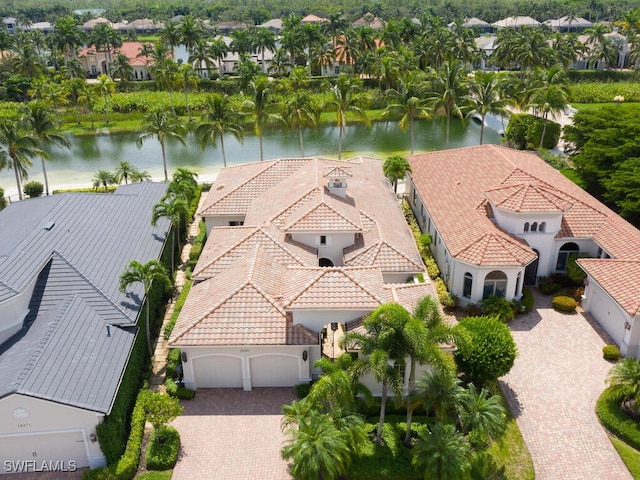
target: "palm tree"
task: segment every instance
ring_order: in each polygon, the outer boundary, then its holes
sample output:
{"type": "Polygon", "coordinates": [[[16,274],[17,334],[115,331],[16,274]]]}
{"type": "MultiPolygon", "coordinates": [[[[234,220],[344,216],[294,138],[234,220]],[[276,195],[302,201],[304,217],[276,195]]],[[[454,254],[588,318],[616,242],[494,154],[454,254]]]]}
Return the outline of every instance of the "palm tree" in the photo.
{"type": "Polygon", "coordinates": [[[338,159],[341,159],[343,139],[347,122],[347,112],[352,112],[361,118],[368,124],[368,119],[364,110],[357,105],[360,100],[358,93],[361,88],[362,82],[359,78],[341,74],[334,85],[330,88],[331,98],[327,104],[335,108],[337,124],[339,131],[338,154],[338,159]]]}
{"type": "Polygon", "coordinates": [[[508,116],[507,103],[500,95],[500,77],[494,72],[478,70],[475,74],[469,86],[469,90],[471,94],[469,98],[471,107],[470,113],[477,113],[480,117],[480,144],[482,144],[485,124],[486,115],[489,114],[499,115],[503,117],[508,116]]]}
{"type": "Polygon", "coordinates": [[[195,67],[196,73],[197,71],[200,76],[204,65],[207,73],[207,78],[211,78],[211,70],[214,66],[213,60],[210,55],[208,41],[206,38],[200,38],[194,46],[193,48],[193,52],[188,59],[189,64],[195,67]]]}
{"type": "Polygon", "coordinates": [[[218,62],[218,75],[221,77],[223,73],[223,67],[222,62],[226,56],[229,50],[229,48],[225,42],[222,38],[216,38],[209,43],[207,51],[210,57],[218,62]]]}
{"type": "Polygon", "coordinates": [[[80,78],[71,78],[63,81],[63,86],[72,102],[73,103],[76,115],[76,120],[77,124],[80,124],[80,105],[88,102],[90,94],[85,81],[80,78]]]}
{"type": "Polygon", "coordinates": [[[46,155],[46,153],[39,148],[39,142],[37,138],[31,134],[26,132],[17,122],[7,119],[0,120],[0,170],[3,168],[13,168],[15,176],[19,199],[23,200],[22,180],[28,178],[27,168],[32,166],[31,158],[38,156],[46,155]]]}
{"type": "Polygon", "coordinates": [[[401,305],[391,303],[380,306],[364,319],[363,324],[366,334],[354,331],[346,332],[341,341],[341,347],[349,349],[359,349],[361,355],[354,363],[351,370],[354,380],[365,374],[370,372],[376,381],[382,384],[380,415],[376,438],[376,443],[382,443],[382,434],[385,416],[385,411],[389,386],[397,399],[403,396],[403,376],[400,369],[404,365],[405,347],[403,329],[410,317],[409,313],[401,305]]]}
{"type": "Polygon", "coordinates": [[[169,46],[169,50],[173,51],[181,42],[181,34],[178,22],[175,22],[170,21],[166,23],[164,28],[160,34],[160,38],[161,42],[169,46]]]}
{"type": "Polygon", "coordinates": [[[170,286],[171,282],[165,267],[159,260],[153,259],[144,264],[135,260],[131,260],[124,271],[119,278],[119,288],[122,293],[127,293],[127,288],[134,283],[142,283],[145,298],[147,303],[146,308],[146,336],[149,355],[153,355],[151,342],[150,323],[150,315],[149,294],[154,282],[160,282],[166,289],[170,286]]]}
{"type": "Polygon", "coordinates": [[[240,54],[252,54],[254,49],[253,43],[253,39],[250,30],[246,29],[239,29],[233,30],[230,34],[231,42],[229,46],[231,51],[240,54]]]}
{"type": "Polygon", "coordinates": [[[263,128],[268,122],[279,121],[283,119],[270,111],[274,104],[271,100],[272,88],[272,81],[265,75],[260,75],[251,82],[250,87],[254,98],[245,100],[241,106],[244,110],[253,115],[254,121],[254,133],[258,136],[259,140],[260,160],[263,161],[264,157],[263,152],[263,128]]]}
{"type": "Polygon", "coordinates": [[[204,149],[207,144],[216,145],[216,137],[219,137],[224,167],[227,167],[226,156],[224,146],[224,133],[231,133],[237,140],[242,140],[244,136],[244,130],[240,122],[241,114],[231,102],[228,96],[217,93],[208,96],[201,119],[201,123],[197,126],[195,132],[200,141],[201,148],[204,149]]]}
{"type": "Polygon", "coordinates": [[[93,177],[93,188],[96,190],[102,186],[107,193],[108,191],[108,186],[117,184],[118,182],[115,175],[112,172],[104,170],[98,170],[93,177]]]}
{"type": "Polygon", "coordinates": [[[420,397],[421,403],[427,413],[433,412],[436,422],[446,422],[452,420],[459,406],[460,398],[464,391],[460,384],[460,380],[455,376],[455,370],[447,368],[438,368],[429,371],[423,375],[419,382],[418,393],[420,397]]]}
{"type": "Polygon", "coordinates": [[[121,52],[117,52],[111,71],[114,79],[119,79],[123,85],[130,80],[133,76],[134,71],[127,56],[121,52]]]}
{"type": "Polygon", "coordinates": [[[407,172],[411,172],[411,167],[406,158],[400,155],[392,155],[386,159],[383,165],[383,174],[394,184],[394,192],[397,193],[397,188],[398,180],[405,178],[407,172]]]}
{"type": "Polygon", "coordinates": [[[466,473],[470,468],[470,449],[462,434],[456,431],[454,424],[444,424],[437,422],[431,426],[427,432],[418,441],[415,448],[416,454],[413,458],[413,464],[424,472],[424,479],[447,480],[457,480],[464,477],[466,473]]]}
{"type": "Polygon", "coordinates": [[[297,129],[298,131],[301,155],[304,159],[305,155],[302,130],[305,126],[310,125],[314,126],[317,124],[318,112],[314,105],[310,96],[306,91],[299,90],[293,92],[285,98],[283,107],[282,108],[284,121],[293,129],[297,129]]]}
{"type": "Polygon", "coordinates": [[[459,397],[458,411],[459,421],[464,434],[472,433],[473,442],[479,442],[483,444],[489,440],[497,437],[503,433],[506,427],[506,411],[501,402],[500,396],[491,394],[488,390],[484,388],[478,391],[474,384],[470,384],[466,390],[459,397]]]}
{"type": "Polygon", "coordinates": [[[547,70],[537,70],[532,77],[530,92],[529,106],[534,108],[537,112],[542,113],[543,121],[543,130],[541,136],[539,148],[542,148],[546,132],[547,124],[549,115],[555,118],[556,114],[564,111],[569,103],[569,94],[566,86],[563,82],[564,72],[560,66],[557,65],[547,70]]]}
{"type": "MultiPolygon", "coordinates": [[[[398,123],[402,130],[409,128],[410,132],[411,150],[410,154],[414,153],[415,140],[414,129],[414,120],[421,118],[427,119],[430,117],[427,103],[424,99],[425,91],[424,83],[416,74],[409,72],[399,81],[399,85],[397,89],[389,89],[384,94],[391,99],[385,110],[383,115],[388,116],[395,116],[400,115],[401,117],[398,123]]],[[[397,188],[397,180],[394,184],[397,188]]]]}
{"type": "Polygon", "coordinates": [[[12,49],[14,45],[13,38],[5,27],[4,24],[0,29],[0,61],[4,60],[4,54],[12,49]]]}
{"type": "Polygon", "coordinates": [[[178,29],[181,42],[187,49],[189,56],[193,55],[194,48],[197,43],[204,33],[204,29],[199,19],[195,19],[192,15],[186,15],[179,24],[178,29]]]}
{"type": "Polygon", "coordinates": [[[261,55],[262,68],[262,72],[265,73],[267,72],[267,67],[265,61],[265,53],[267,50],[273,52],[276,50],[276,38],[274,33],[268,29],[264,28],[258,28],[254,36],[254,45],[256,49],[257,53],[261,55]]]}
{"type": "Polygon", "coordinates": [[[283,77],[289,72],[292,67],[287,51],[283,48],[276,49],[276,51],[267,72],[276,77],[283,77]]]}
{"type": "Polygon", "coordinates": [[[283,459],[292,461],[291,472],[295,479],[313,480],[318,479],[331,480],[345,474],[351,462],[351,450],[348,436],[324,416],[311,410],[309,415],[300,418],[296,426],[289,427],[285,431],[288,438],[281,452],[283,459]]]}
{"type": "Polygon", "coordinates": [[[311,53],[315,45],[319,44],[324,42],[323,35],[320,28],[320,25],[316,23],[304,23],[300,29],[300,35],[303,43],[307,50],[308,70],[309,78],[311,78],[312,72],[312,68],[311,53]]]}
{"type": "Polygon", "coordinates": [[[160,143],[162,154],[165,182],[168,181],[168,177],[166,157],[166,140],[170,138],[177,140],[183,145],[186,145],[184,138],[186,134],[186,129],[178,120],[175,116],[171,116],[166,110],[157,110],[151,112],[145,116],[145,123],[141,132],[137,140],[138,149],[142,146],[146,140],[155,137],[160,143]]]}
{"type": "Polygon", "coordinates": [[[195,74],[194,70],[190,64],[184,64],[179,67],[178,78],[178,84],[182,86],[185,97],[185,102],[188,114],[188,118],[189,122],[193,121],[190,104],[189,105],[188,93],[191,87],[197,88],[200,78],[195,74]]]}
{"type": "Polygon", "coordinates": [[[640,411],[640,360],[635,358],[630,357],[624,359],[615,365],[609,372],[606,381],[612,388],[622,396],[622,406],[637,415],[640,411]]]}
{"type": "Polygon", "coordinates": [[[71,58],[77,58],[77,48],[84,44],[85,38],[85,34],[80,28],[78,21],[71,16],[68,16],[59,18],[55,21],[53,35],[57,46],[59,47],[63,54],[66,62],[71,58]]]}
{"type": "Polygon", "coordinates": [[[106,52],[106,72],[102,73],[110,74],[112,73],[111,68],[111,50],[112,42],[117,43],[116,38],[119,38],[119,33],[107,24],[106,23],[102,23],[95,26],[89,38],[89,42],[95,45],[97,51],[102,50],[106,52]]]}
{"type": "Polygon", "coordinates": [[[441,69],[437,71],[432,80],[432,84],[433,92],[431,96],[431,100],[435,115],[444,115],[446,118],[445,148],[449,148],[450,128],[450,122],[452,115],[462,119],[465,117],[466,104],[468,103],[468,90],[466,86],[466,74],[464,66],[459,60],[448,60],[443,64],[441,69]]]}
{"type": "Polygon", "coordinates": [[[156,46],[153,55],[154,63],[149,68],[149,70],[155,78],[156,83],[159,87],[168,91],[171,111],[175,114],[172,94],[177,80],[179,66],[177,62],[171,58],[167,57],[167,51],[165,46],[164,48],[160,41],[156,46]]]}
{"type": "Polygon", "coordinates": [[[184,168],[178,168],[174,173],[167,189],[167,194],[174,194],[185,198],[188,204],[190,204],[194,197],[197,191],[198,185],[197,179],[198,175],[194,172],[184,168]]]}
{"type": "Polygon", "coordinates": [[[137,168],[129,162],[125,161],[121,161],[116,168],[114,173],[117,183],[120,183],[124,180],[127,185],[130,178],[133,182],[133,178],[139,173],[137,168]]]}
{"type": "Polygon", "coordinates": [[[172,247],[171,254],[171,272],[175,272],[175,254],[176,246],[175,231],[180,232],[181,221],[188,213],[188,203],[186,199],[176,194],[168,194],[158,203],[154,205],[152,213],[151,224],[155,227],[159,218],[166,218],[170,220],[173,227],[171,230],[172,234],[172,238],[171,243],[172,247]]]}
{"type": "Polygon", "coordinates": [[[115,85],[113,81],[107,74],[102,74],[97,77],[98,83],[96,84],[96,88],[103,98],[104,102],[106,121],[107,124],[109,124],[109,104],[108,100],[110,96],[114,93],[115,89],[115,85]]]}
{"type": "MultiPolygon", "coordinates": [[[[40,148],[49,145],[55,145],[61,148],[70,148],[70,142],[66,137],[55,132],[60,123],[57,117],[55,110],[45,102],[40,100],[37,100],[27,103],[23,108],[23,120],[27,127],[39,141],[40,148]]],[[[45,189],[46,195],[49,195],[49,186],[45,160],[50,156],[42,150],[42,154],[40,155],[45,184],[45,189]]]]}

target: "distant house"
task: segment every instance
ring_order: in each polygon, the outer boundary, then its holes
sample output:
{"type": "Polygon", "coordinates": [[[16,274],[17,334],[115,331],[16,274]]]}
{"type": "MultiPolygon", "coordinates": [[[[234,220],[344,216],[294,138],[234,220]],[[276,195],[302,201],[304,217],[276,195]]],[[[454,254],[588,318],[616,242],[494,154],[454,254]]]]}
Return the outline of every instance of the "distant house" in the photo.
{"type": "Polygon", "coordinates": [[[137,57],[144,43],[135,41],[134,42],[123,42],[121,47],[112,48],[109,54],[103,49],[99,50],[93,45],[84,48],[80,50],[78,59],[87,73],[87,76],[94,77],[101,74],[107,74],[109,71],[109,55],[112,63],[118,53],[124,54],[128,59],[130,64],[133,68],[133,80],[151,80],[153,77],[149,71],[149,66],[153,64],[153,58],[137,57]]]}
{"type": "Polygon", "coordinates": [[[0,390],[0,450],[5,474],[8,461],[15,470],[17,462],[31,461],[31,470],[49,462],[63,462],[62,468],[69,468],[73,461],[78,468],[104,466],[105,459],[96,438],[96,427],[111,411],[138,332],[137,322],[145,297],[140,283],[132,285],[126,294],[119,291],[119,276],[132,258],[142,263],[161,257],[170,224],[163,218],[155,228],[150,223],[152,207],[166,192],[166,184],[145,182],[119,187],[114,194],[60,194],[13,203],[0,212],[0,390]]]}
{"type": "Polygon", "coordinates": [[[7,31],[12,34],[16,32],[17,25],[17,21],[16,18],[12,17],[7,17],[3,18],[3,24],[7,31]]]}
{"type": "Polygon", "coordinates": [[[367,14],[352,23],[352,26],[357,27],[366,26],[378,30],[385,28],[385,21],[371,14],[367,14]]]}
{"type": "Polygon", "coordinates": [[[548,26],[553,30],[562,33],[568,33],[581,32],[586,29],[592,27],[593,23],[581,17],[564,16],[558,19],[550,19],[542,23],[548,26]]]}
{"type": "Polygon", "coordinates": [[[492,25],[497,29],[506,28],[518,28],[526,26],[539,26],[541,23],[529,16],[511,16],[513,17],[508,17],[493,23],[492,25]]]}
{"type": "Polygon", "coordinates": [[[219,22],[216,26],[221,35],[228,35],[231,31],[235,30],[239,30],[246,29],[250,27],[250,25],[246,23],[233,21],[227,21],[223,22],[219,22]]]}
{"type": "MultiPolygon", "coordinates": [[[[206,223],[208,239],[193,273],[194,282],[169,341],[170,346],[182,349],[184,383],[190,388],[239,387],[249,390],[256,387],[290,386],[309,381],[321,373],[313,365],[323,355],[334,357],[339,349],[334,335],[360,327],[362,318],[383,303],[397,302],[412,310],[417,300],[434,292],[430,283],[415,283],[416,275],[424,271],[424,266],[391,187],[382,173],[380,161],[366,158],[339,161],[316,158],[275,160],[231,167],[222,170],[214,183],[200,212],[206,223]]],[[[380,386],[368,380],[375,393],[380,394],[380,386]]]]}
{"type": "Polygon", "coordinates": [[[283,23],[282,19],[278,18],[279,19],[272,19],[260,25],[258,25],[258,28],[264,28],[268,29],[277,34],[278,34],[282,31],[283,23]]]}
{"type": "Polygon", "coordinates": [[[509,300],[521,298],[524,285],[535,285],[539,277],[565,272],[571,254],[586,254],[593,258],[577,260],[587,274],[583,305],[616,341],[626,355],[640,356],[640,297],[637,286],[640,270],[640,232],[635,228],[535,155],[495,145],[483,145],[414,155],[408,158],[413,171],[408,176],[408,199],[423,232],[432,236],[431,249],[449,289],[464,304],[477,303],[494,293],[509,300]]]}
{"type": "Polygon", "coordinates": [[[328,22],[330,21],[326,18],[320,17],[313,14],[310,14],[306,16],[301,20],[301,23],[323,23],[328,22]]]}
{"type": "MultiPolygon", "coordinates": [[[[464,28],[471,29],[475,30],[478,34],[486,34],[493,33],[494,27],[489,23],[479,19],[475,17],[465,19],[461,25],[464,28]]],[[[448,25],[451,27],[455,25],[455,22],[453,22],[448,25]]]]}

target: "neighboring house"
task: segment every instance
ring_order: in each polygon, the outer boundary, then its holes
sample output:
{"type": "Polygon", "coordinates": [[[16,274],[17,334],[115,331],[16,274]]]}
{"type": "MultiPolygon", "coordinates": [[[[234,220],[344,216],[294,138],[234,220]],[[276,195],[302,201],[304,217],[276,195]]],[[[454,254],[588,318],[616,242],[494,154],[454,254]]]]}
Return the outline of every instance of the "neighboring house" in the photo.
{"type": "MultiPolygon", "coordinates": [[[[601,59],[591,63],[591,53],[597,45],[597,39],[596,43],[592,43],[590,36],[586,34],[582,34],[577,39],[586,46],[585,53],[580,57],[576,63],[570,65],[571,68],[580,69],[587,69],[591,68],[600,70],[604,70],[608,68],[607,63],[601,59]]],[[[624,68],[629,66],[629,55],[633,46],[629,42],[627,37],[618,32],[614,31],[604,35],[604,37],[610,40],[615,44],[617,51],[617,55],[614,61],[616,68],[624,68]]]]}
{"type": "Polygon", "coordinates": [[[332,323],[342,331],[356,327],[361,319],[381,304],[396,301],[412,311],[417,299],[433,293],[432,285],[413,281],[425,269],[390,184],[383,175],[380,161],[366,158],[339,161],[315,159],[284,159],[231,167],[221,170],[200,211],[206,223],[208,239],[193,273],[194,283],[168,343],[182,350],[184,381],[187,387],[243,387],[290,386],[309,381],[321,373],[312,366],[325,352],[326,333],[332,323]]]}
{"type": "Polygon", "coordinates": [[[29,25],[23,26],[21,29],[26,32],[33,31],[40,31],[46,34],[53,33],[54,29],[53,25],[49,22],[36,22],[29,25]]]}
{"type": "Polygon", "coordinates": [[[330,21],[326,18],[317,16],[313,14],[310,14],[306,16],[301,20],[301,23],[321,23],[328,22],[330,21]]]}
{"type": "Polygon", "coordinates": [[[12,34],[16,32],[17,26],[17,22],[16,18],[12,17],[4,17],[3,22],[4,28],[6,28],[8,32],[12,34]]]}
{"type": "Polygon", "coordinates": [[[266,28],[277,34],[279,34],[281,31],[283,27],[283,23],[282,19],[278,18],[276,19],[272,19],[264,23],[265,24],[258,25],[258,28],[266,28]]]}
{"type": "Polygon", "coordinates": [[[562,33],[582,32],[584,30],[593,27],[593,23],[581,17],[564,16],[558,19],[550,19],[542,23],[548,26],[553,30],[562,33]]]}
{"type": "MultiPolygon", "coordinates": [[[[475,17],[466,18],[460,26],[464,28],[475,30],[478,34],[488,34],[493,33],[494,29],[490,23],[486,22],[475,17]]],[[[453,28],[457,22],[450,22],[448,25],[449,28],[453,28]]]]}
{"type": "Polygon", "coordinates": [[[385,21],[369,13],[363,16],[352,23],[352,26],[357,28],[358,27],[366,26],[372,28],[376,30],[380,30],[385,28],[385,21]]]}
{"type": "Polygon", "coordinates": [[[615,340],[626,354],[637,355],[640,341],[640,324],[637,320],[640,298],[637,288],[638,266],[640,259],[640,232],[608,208],[533,154],[492,144],[420,154],[408,157],[413,172],[408,176],[407,196],[422,230],[432,236],[431,248],[449,290],[459,298],[462,304],[477,303],[494,293],[509,299],[521,299],[523,285],[536,285],[537,278],[565,272],[570,254],[587,254],[594,259],[582,259],[578,262],[588,275],[583,305],[615,340]]]}
{"type": "MultiPolygon", "coordinates": [[[[110,413],[138,331],[136,324],[144,296],[142,285],[133,284],[126,295],[119,291],[119,276],[131,259],[144,262],[161,257],[170,223],[163,219],[153,228],[150,223],[152,208],[166,192],[166,184],[146,182],[119,187],[115,194],[60,194],[13,203],[0,212],[0,433],[1,473],[7,473],[7,462],[34,461],[30,469],[39,468],[46,462],[63,462],[61,468],[69,468],[72,460],[78,468],[104,466],[105,460],[96,437],[96,426],[110,413]]],[[[18,468],[12,462],[8,469],[18,468]]]]}
{"type": "Polygon", "coordinates": [[[507,28],[519,28],[525,26],[539,26],[541,23],[529,16],[513,16],[497,21],[492,24],[496,29],[507,28]]]}
{"type": "Polygon", "coordinates": [[[153,64],[153,59],[138,56],[143,45],[142,42],[132,41],[134,42],[123,42],[121,47],[111,48],[109,55],[106,50],[99,50],[93,45],[84,48],[79,51],[79,60],[89,77],[95,77],[101,74],[108,74],[109,70],[108,66],[109,56],[113,64],[118,53],[122,53],[128,58],[129,62],[133,69],[133,80],[150,80],[154,78],[149,71],[149,66],[153,64]]]}
{"type": "Polygon", "coordinates": [[[221,22],[216,25],[217,30],[223,35],[228,35],[231,31],[235,30],[239,30],[246,29],[250,27],[250,25],[246,23],[233,21],[224,21],[226,22],[221,22]]]}

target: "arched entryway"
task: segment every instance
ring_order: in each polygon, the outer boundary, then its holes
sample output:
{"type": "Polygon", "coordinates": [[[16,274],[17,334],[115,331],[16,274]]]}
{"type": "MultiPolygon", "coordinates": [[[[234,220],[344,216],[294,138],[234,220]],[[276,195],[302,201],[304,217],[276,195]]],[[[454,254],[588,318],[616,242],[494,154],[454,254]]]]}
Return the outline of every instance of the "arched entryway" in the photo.
{"type": "Polygon", "coordinates": [[[322,267],[333,267],[334,265],[333,261],[331,259],[325,258],[320,258],[319,261],[319,266],[322,267]]]}
{"type": "Polygon", "coordinates": [[[524,283],[527,286],[532,286],[536,284],[539,259],[539,251],[533,249],[536,255],[536,259],[528,265],[525,270],[524,283]]]}
{"type": "Polygon", "coordinates": [[[505,273],[501,271],[491,271],[485,278],[484,283],[483,296],[483,300],[494,294],[501,297],[505,297],[507,285],[507,277],[505,273]]]}
{"type": "Polygon", "coordinates": [[[575,242],[569,242],[564,244],[560,247],[557,259],[556,266],[556,271],[560,271],[563,272],[567,270],[567,265],[569,256],[574,253],[578,254],[580,252],[579,247],[575,242]]]}

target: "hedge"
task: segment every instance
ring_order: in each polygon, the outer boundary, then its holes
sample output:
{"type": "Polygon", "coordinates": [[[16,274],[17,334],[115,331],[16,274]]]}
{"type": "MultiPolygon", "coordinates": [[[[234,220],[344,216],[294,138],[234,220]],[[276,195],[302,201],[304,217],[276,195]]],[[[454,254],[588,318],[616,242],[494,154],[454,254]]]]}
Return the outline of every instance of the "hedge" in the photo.
{"type": "MultiPolygon", "coordinates": [[[[511,114],[505,135],[508,142],[512,144],[515,148],[522,150],[526,149],[530,150],[537,149],[540,145],[540,140],[544,127],[545,120],[539,117],[533,115],[521,113],[521,114],[511,114]]],[[[552,149],[557,146],[561,132],[561,126],[557,123],[547,118],[546,123],[547,124],[544,141],[542,148],[547,149],[552,149]]]]}
{"type": "Polygon", "coordinates": [[[590,83],[599,82],[603,83],[608,82],[630,82],[640,80],[638,72],[634,70],[619,70],[615,69],[597,70],[582,70],[568,69],[565,71],[567,80],[572,83],[590,83]]]}
{"type": "Polygon", "coordinates": [[[201,221],[199,224],[199,232],[194,241],[191,248],[189,256],[189,268],[194,269],[201,254],[203,246],[206,242],[206,223],[201,221]]]}
{"type": "Polygon", "coordinates": [[[619,350],[617,346],[615,345],[605,345],[603,348],[603,358],[606,360],[616,361],[620,359],[621,355],[619,350]]]}
{"type": "Polygon", "coordinates": [[[523,288],[523,295],[520,301],[521,306],[524,307],[524,311],[521,313],[527,313],[531,312],[534,306],[535,300],[531,290],[527,288],[523,288]]]}
{"type": "Polygon", "coordinates": [[[0,210],[5,209],[8,203],[8,202],[6,198],[4,196],[4,191],[1,187],[0,190],[0,210]]]}
{"type": "Polygon", "coordinates": [[[186,279],[179,296],[176,301],[174,306],[174,310],[170,319],[164,327],[163,332],[164,337],[168,340],[172,332],[179,315],[192,285],[192,281],[186,279]]]}
{"type": "Polygon", "coordinates": [[[606,388],[598,399],[596,405],[596,412],[600,421],[605,428],[629,445],[637,450],[640,450],[640,424],[625,414],[620,407],[623,395],[615,391],[613,387],[606,388]]]}
{"type": "Polygon", "coordinates": [[[146,463],[147,470],[167,470],[173,468],[177,461],[180,447],[180,437],[178,432],[174,427],[167,426],[162,428],[162,435],[164,439],[163,443],[158,442],[157,438],[159,433],[154,430],[152,433],[151,438],[147,452],[146,463]]]}
{"type": "Polygon", "coordinates": [[[577,306],[577,302],[572,298],[568,296],[562,295],[557,295],[552,300],[552,304],[555,309],[562,312],[575,312],[577,306]]]}
{"type": "Polygon", "coordinates": [[[618,96],[622,96],[626,102],[636,102],[640,101],[640,84],[630,81],[626,82],[610,83],[589,82],[591,83],[577,83],[569,86],[569,98],[571,103],[610,103],[614,102],[614,97],[618,96]]]}

